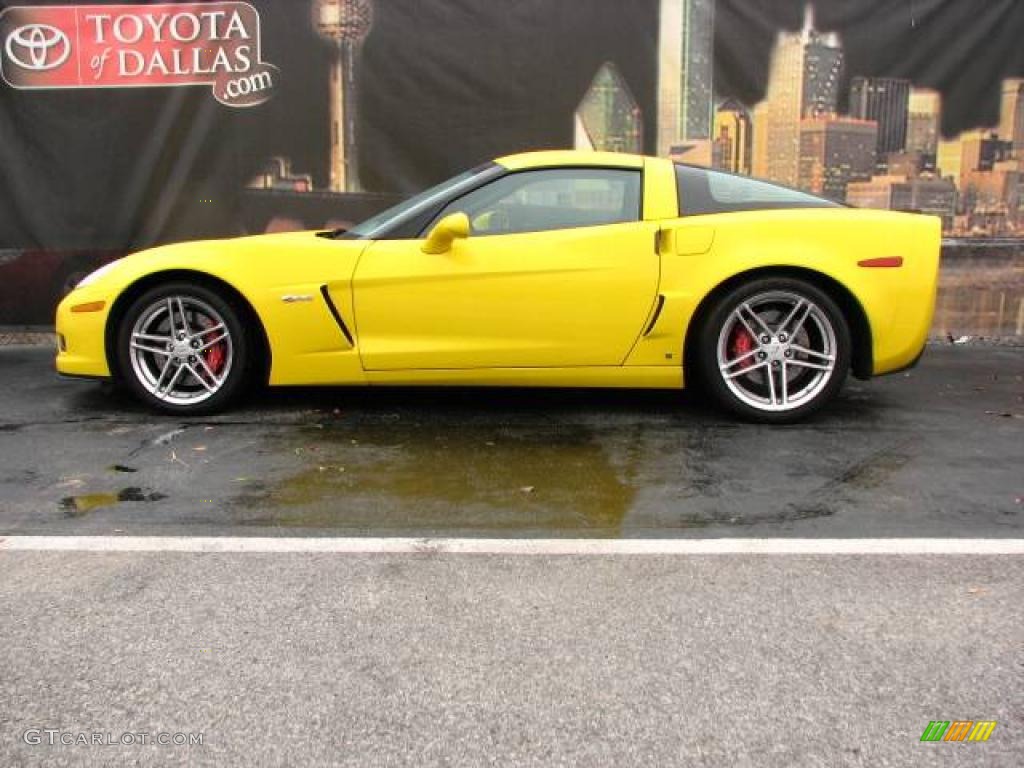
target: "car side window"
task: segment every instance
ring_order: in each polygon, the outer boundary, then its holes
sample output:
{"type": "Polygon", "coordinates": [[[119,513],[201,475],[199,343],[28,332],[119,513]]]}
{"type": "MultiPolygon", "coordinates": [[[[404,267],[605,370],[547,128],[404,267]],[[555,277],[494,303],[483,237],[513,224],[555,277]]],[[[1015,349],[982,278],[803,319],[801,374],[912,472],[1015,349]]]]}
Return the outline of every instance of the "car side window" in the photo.
{"type": "Polygon", "coordinates": [[[676,176],[679,198],[680,216],[686,216],[741,211],[795,208],[828,207],[838,207],[837,203],[802,191],[748,177],[686,165],[676,164],[676,176]]]}
{"type": "Polygon", "coordinates": [[[521,233],[639,221],[640,207],[641,174],[639,170],[592,168],[561,168],[527,171],[508,174],[449,203],[424,230],[424,234],[441,218],[455,212],[463,212],[469,217],[472,234],[477,236],[521,233]]]}

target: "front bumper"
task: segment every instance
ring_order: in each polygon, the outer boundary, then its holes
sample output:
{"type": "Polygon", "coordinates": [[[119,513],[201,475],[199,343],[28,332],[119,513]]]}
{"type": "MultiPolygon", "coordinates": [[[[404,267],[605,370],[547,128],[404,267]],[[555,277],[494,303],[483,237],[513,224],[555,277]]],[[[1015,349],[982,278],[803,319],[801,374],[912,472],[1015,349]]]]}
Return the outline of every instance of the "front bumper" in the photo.
{"type": "Polygon", "coordinates": [[[110,309],[110,302],[85,290],[71,292],[58,306],[55,320],[58,345],[56,360],[56,371],[66,376],[95,378],[110,378],[111,374],[106,355],[105,334],[106,322],[110,309]],[[100,310],[73,313],[72,308],[103,300],[105,306],[100,310]]]}

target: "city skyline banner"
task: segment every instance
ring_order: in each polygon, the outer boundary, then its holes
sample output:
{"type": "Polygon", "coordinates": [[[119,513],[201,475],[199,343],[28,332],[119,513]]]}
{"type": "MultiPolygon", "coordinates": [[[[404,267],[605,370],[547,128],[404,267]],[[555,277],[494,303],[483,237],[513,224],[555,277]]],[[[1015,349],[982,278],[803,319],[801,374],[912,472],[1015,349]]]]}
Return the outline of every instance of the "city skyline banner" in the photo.
{"type": "Polygon", "coordinates": [[[0,2],[0,175],[5,205],[0,206],[0,322],[34,322],[46,317],[58,296],[91,267],[131,250],[186,239],[349,225],[420,189],[496,156],[532,149],[580,148],[653,154],[771,180],[852,205],[924,212],[941,217],[949,238],[1024,239],[1024,4],[1011,0],[565,0],[274,0],[136,3],[22,2],[0,2]]]}

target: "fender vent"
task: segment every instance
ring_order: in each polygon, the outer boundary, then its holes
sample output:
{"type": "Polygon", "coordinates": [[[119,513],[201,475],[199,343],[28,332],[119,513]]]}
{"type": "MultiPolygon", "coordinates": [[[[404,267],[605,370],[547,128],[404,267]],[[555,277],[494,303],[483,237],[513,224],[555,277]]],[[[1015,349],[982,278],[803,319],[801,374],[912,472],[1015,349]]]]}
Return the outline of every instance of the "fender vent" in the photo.
{"type": "Polygon", "coordinates": [[[653,329],[659,318],[665,302],[665,297],[659,293],[655,308],[650,321],[641,336],[647,336],[653,329]]]}
{"type": "Polygon", "coordinates": [[[328,290],[327,285],[321,285],[320,290],[321,294],[330,312],[350,346],[355,347],[354,339],[337,308],[331,298],[328,290]]]}

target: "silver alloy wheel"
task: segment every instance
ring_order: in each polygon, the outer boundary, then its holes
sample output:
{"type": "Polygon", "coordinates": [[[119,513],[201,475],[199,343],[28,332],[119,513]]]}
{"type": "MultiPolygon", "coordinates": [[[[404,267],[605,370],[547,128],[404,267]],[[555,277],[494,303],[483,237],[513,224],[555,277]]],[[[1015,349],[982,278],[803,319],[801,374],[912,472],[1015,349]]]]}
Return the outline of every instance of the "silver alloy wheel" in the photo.
{"type": "Polygon", "coordinates": [[[718,336],[717,357],[720,374],[728,389],[744,403],[761,411],[778,412],[793,410],[811,401],[824,389],[835,374],[837,343],[835,330],[826,312],[808,297],[789,291],[776,290],[758,294],[743,301],[729,314],[718,336]]]}
{"type": "Polygon", "coordinates": [[[173,405],[195,405],[208,399],[221,389],[229,374],[233,363],[234,349],[230,332],[224,318],[209,304],[193,296],[173,295],[156,300],[140,314],[132,329],[130,339],[130,359],[135,376],[142,386],[157,399],[173,405]]]}

